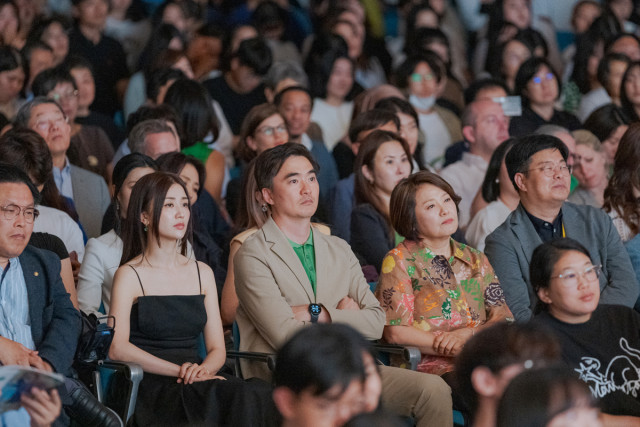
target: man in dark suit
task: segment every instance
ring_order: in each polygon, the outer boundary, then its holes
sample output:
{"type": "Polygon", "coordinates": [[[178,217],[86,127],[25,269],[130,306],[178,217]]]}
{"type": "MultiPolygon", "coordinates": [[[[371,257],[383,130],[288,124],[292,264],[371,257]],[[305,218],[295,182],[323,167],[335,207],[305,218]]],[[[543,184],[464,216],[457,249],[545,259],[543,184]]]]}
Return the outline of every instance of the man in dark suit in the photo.
{"type": "MultiPolygon", "coordinates": [[[[60,274],[61,265],[59,259],[54,253],[28,245],[33,229],[33,224],[38,214],[36,207],[40,195],[25,172],[12,165],[0,162],[0,364],[28,366],[69,376],[81,328],[80,316],[64,287],[60,274]]],[[[81,424],[90,419],[93,425],[117,425],[120,421],[72,379],[66,378],[65,386],[60,389],[62,401],[70,415],[81,424]]],[[[0,415],[0,424],[22,425],[31,418],[32,425],[49,425],[59,417],[61,404],[57,392],[33,391],[30,403],[22,403],[26,411],[13,411],[0,415]]],[[[62,422],[59,418],[56,425],[62,422]]]]}
{"type": "Polygon", "coordinates": [[[500,281],[509,307],[517,321],[524,322],[530,319],[538,300],[530,282],[529,265],[534,249],[544,242],[563,237],[573,238],[589,249],[593,265],[602,265],[603,273],[600,277],[601,304],[617,304],[633,307],[638,295],[638,285],[628,255],[610,218],[603,210],[584,205],[575,205],[566,201],[570,191],[571,167],[567,165],[568,149],[560,139],[546,135],[533,135],[520,138],[507,154],[505,161],[509,176],[520,197],[520,204],[495,231],[487,237],[485,251],[500,281]]]}

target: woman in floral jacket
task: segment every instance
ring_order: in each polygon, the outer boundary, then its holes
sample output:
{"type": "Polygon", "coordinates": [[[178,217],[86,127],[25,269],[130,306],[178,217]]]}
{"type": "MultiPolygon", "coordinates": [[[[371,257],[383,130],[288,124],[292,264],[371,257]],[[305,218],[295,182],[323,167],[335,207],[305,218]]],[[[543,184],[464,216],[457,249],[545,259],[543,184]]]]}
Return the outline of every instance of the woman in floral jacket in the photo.
{"type": "Polygon", "coordinates": [[[391,221],[395,231],[407,239],[387,254],[383,261],[380,280],[376,294],[386,312],[386,324],[383,337],[387,342],[418,347],[423,356],[417,370],[433,374],[443,375],[453,370],[454,358],[477,329],[512,318],[512,314],[506,304],[502,290],[494,271],[485,255],[481,252],[450,238],[458,226],[457,206],[460,200],[448,183],[437,175],[423,170],[402,181],[393,191],[390,204],[391,221]]]}

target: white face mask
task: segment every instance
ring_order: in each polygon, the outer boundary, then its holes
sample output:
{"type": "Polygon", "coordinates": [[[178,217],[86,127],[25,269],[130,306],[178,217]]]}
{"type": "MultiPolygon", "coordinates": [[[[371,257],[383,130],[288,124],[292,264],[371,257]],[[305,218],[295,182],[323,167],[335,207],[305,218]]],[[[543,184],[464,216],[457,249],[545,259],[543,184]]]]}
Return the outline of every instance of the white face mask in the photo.
{"type": "Polygon", "coordinates": [[[436,96],[423,97],[419,97],[415,95],[410,95],[409,100],[410,104],[419,110],[424,111],[429,111],[435,104],[436,100],[436,96]]]}

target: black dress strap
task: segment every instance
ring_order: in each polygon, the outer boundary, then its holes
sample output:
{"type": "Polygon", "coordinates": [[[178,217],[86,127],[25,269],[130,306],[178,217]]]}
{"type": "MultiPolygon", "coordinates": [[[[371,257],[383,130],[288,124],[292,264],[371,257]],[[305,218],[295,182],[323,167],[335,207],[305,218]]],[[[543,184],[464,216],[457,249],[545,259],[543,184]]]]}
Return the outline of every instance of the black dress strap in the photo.
{"type": "Polygon", "coordinates": [[[201,283],[201,279],[199,267],[197,259],[196,261],[196,265],[198,276],[199,282],[199,286],[200,294],[202,294],[201,283]]]}
{"type": "Polygon", "coordinates": [[[139,275],[136,270],[132,265],[129,265],[129,266],[135,273],[137,277],[141,288],[143,293],[143,296],[146,296],[139,275]]]}

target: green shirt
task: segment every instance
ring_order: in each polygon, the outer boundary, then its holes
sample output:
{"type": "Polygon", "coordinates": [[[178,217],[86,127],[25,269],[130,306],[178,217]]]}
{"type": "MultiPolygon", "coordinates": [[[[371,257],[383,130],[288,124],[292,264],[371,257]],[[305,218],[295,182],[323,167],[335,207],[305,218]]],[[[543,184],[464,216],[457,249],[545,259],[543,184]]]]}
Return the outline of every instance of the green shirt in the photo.
{"type": "Polygon", "coordinates": [[[209,148],[207,143],[203,142],[198,142],[193,145],[182,149],[181,152],[186,155],[190,155],[196,158],[205,164],[210,154],[213,150],[209,148]]]}
{"type": "Polygon", "coordinates": [[[316,290],[316,276],[315,253],[313,238],[313,230],[311,229],[308,239],[304,244],[299,244],[289,239],[288,238],[290,244],[300,260],[310,282],[312,286],[315,296],[316,290]]]}

